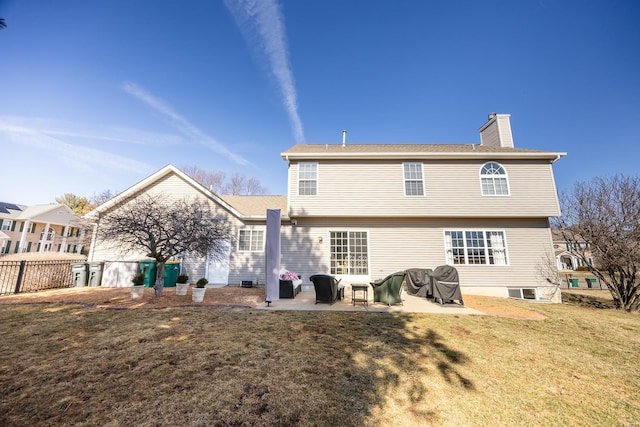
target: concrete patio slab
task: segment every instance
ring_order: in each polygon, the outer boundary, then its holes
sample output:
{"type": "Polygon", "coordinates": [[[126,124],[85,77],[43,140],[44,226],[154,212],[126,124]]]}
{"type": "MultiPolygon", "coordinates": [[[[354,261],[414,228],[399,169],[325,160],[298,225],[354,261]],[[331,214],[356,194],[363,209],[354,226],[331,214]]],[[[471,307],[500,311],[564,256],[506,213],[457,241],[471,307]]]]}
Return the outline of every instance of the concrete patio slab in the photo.
{"type": "Polygon", "coordinates": [[[411,313],[432,313],[436,314],[477,315],[486,314],[477,310],[455,304],[447,304],[441,305],[425,298],[407,294],[403,291],[402,295],[403,305],[397,304],[390,306],[380,303],[373,303],[371,290],[369,294],[368,306],[361,303],[352,304],[351,296],[351,292],[345,292],[345,299],[337,301],[334,304],[322,303],[315,304],[315,291],[311,290],[302,290],[294,299],[281,299],[274,301],[268,306],[266,303],[258,306],[259,309],[276,311],[287,310],[314,311],[343,311],[366,312],[411,313]]]}

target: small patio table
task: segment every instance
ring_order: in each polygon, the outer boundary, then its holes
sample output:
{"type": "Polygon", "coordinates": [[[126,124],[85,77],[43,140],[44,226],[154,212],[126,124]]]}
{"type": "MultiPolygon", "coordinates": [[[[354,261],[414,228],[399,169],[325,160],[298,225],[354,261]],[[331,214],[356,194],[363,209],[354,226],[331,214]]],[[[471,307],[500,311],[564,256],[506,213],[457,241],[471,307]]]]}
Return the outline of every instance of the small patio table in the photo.
{"type": "Polygon", "coordinates": [[[362,302],[366,306],[368,306],[368,294],[369,284],[363,283],[357,283],[351,285],[352,291],[352,303],[355,307],[356,302],[362,302]],[[357,292],[361,292],[361,296],[357,298],[357,292]]]}

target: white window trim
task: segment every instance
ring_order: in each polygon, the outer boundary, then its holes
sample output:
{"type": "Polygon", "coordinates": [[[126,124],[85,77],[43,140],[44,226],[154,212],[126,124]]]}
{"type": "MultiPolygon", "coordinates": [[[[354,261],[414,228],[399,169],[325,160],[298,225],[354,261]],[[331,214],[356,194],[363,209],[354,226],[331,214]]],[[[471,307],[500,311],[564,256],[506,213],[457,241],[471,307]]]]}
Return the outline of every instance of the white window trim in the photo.
{"type": "Polygon", "coordinates": [[[446,264],[457,267],[459,266],[480,267],[506,267],[510,266],[511,258],[509,254],[509,245],[507,239],[507,232],[503,229],[495,229],[478,227],[476,228],[449,228],[443,229],[443,242],[446,264]],[[504,248],[506,259],[506,264],[492,264],[488,263],[480,264],[472,264],[468,262],[468,255],[466,241],[466,231],[483,231],[485,239],[485,256],[488,260],[487,233],[496,232],[501,232],[504,239],[504,248]],[[465,263],[461,264],[456,264],[448,260],[447,247],[447,232],[457,232],[459,231],[463,233],[464,243],[464,251],[465,263]]]}
{"type": "Polygon", "coordinates": [[[265,247],[266,233],[266,229],[262,228],[243,228],[238,230],[237,237],[237,243],[236,248],[239,253],[264,253],[265,247]],[[240,249],[240,234],[244,231],[249,231],[250,233],[249,250],[240,249]],[[263,232],[262,241],[262,247],[258,250],[251,250],[254,232],[263,232]]]}
{"type": "Polygon", "coordinates": [[[298,173],[296,185],[297,185],[297,195],[304,197],[314,197],[318,196],[319,192],[319,164],[318,162],[298,162],[298,173]],[[316,176],[315,175],[316,190],[315,194],[300,194],[300,184],[301,180],[300,167],[303,164],[315,164],[316,176]]]}
{"type": "Polygon", "coordinates": [[[507,290],[507,297],[510,298],[519,299],[527,301],[540,300],[540,296],[537,288],[535,287],[508,287],[507,290]],[[526,298],[525,299],[523,291],[526,290],[533,290],[534,292],[534,298],[526,298]],[[512,291],[517,291],[519,292],[519,296],[514,296],[512,295],[512,291]]]}
{"type": "Polygon", "coordinates": [[[329,247],[328,254],[328,258],[329,272],[331,269],[331,233],[338,232],[367,232],[367,274],[363,275],[339,274],[332,274],[336,277],[340,279],[351,280],[361,280],[364,278],[371,278],[371,233],[369,229],[353,228],[332,228],[328,230],[328,241],[329,247]]]}
{"type": "MultiPolygon", "coordinates": [[[[504,165],[496,161],[490,161],[483,163],[480,167],[478,171],[479,175],[479,182],[481,195],[484,197],[509,197],[511,194],[511,189],[508,172],[504,165]],[[507,194],[485,194],[483,189],[482,180],[485,175],[481,174],[483,169],[488,163],[494,163],[500,166],[505,173],[502,176],[505,178],[507,186],[507,194]]],[[[486,175],[486,177],[494,177],[490,175],[486,175]]],[[[494,190],[495,188],[495,181],[494,183],[494,190]]]]}
{"type": "Polygon", "coordinates": [[[4,219],[0,228],[0,231],[11,231],[11,228],[14,222],[15,222],[14,220],[4,219]]]}
{"type": "Polygon", "coordinates": [[[426,197],[426,188],[424,168],[424,162],[402,162],[402,176],[403,192],[405,197],[415,198],[416,197],[426,197]],[[407,189],[406,184],[407,180],[405,177],[405,165],[409,164],[419,164],[421,169],[421,173],[422,179],[421,177],[422,187],[422,195],[411,195],[407,194],[407,189]]]}

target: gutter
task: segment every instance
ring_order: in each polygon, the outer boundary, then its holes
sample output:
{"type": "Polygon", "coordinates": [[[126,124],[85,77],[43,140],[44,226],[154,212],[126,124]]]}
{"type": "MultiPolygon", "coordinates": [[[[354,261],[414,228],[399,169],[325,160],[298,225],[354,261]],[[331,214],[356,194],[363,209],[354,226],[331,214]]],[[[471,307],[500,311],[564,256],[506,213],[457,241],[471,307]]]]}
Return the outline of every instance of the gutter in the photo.
{"type": "Polygon", "coordinates": [[[391,153],[297,153],[292,155],[287,153],[282,153],[282,158],[288,162],[293,159],[307,160],[310,159],[316,160],[327,159],[374,159],[378,160],[385,159],[391,160],[398,159],[443,159],[447,160],[466,159],[529,159],[552,160],[553,164],[567,153],[551,152],[486,152],[472,151],[474,152],[456,153],[435,153],[413,152],[391,153]]]}

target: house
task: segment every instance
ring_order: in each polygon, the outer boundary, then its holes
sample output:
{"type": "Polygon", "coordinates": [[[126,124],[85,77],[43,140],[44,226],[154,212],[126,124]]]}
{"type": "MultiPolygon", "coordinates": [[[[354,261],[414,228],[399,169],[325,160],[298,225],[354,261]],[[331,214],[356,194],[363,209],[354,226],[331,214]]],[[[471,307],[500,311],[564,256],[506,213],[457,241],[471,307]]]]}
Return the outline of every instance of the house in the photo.
{"type": "MultiPolygon", "coordinates": [[[[329,273],[342,279],[345,284],[371,281],[408,268],[432,268],[448,263],[458,269],[463,293],[522,298],[550,299],[557,289],[541,273],[540,264],[554,258],[549,218],[560,214],[552,165],[566,153],[514,148],[509,114],[492,114],[480,130],[481,144],[367,144],[349,145],[344,138],[342,144],[296,145],[280,154],[288,168],[288,196],[221,196],[212,193],[172,166],[168,166],[88,214],[95,218],[138,194],[160,192],[178,197],[195,197],[207,199],[216,210],[230,217],[235,241],[223,261],[183,259],[183,269],[191,276],[206,275],[211,282],[238,284],[243,280],[264,281],[264,244],[266,225],[266,209],[281,209],[281,262],[284,267],[301,275],[305,286],[310,286],[309,276],[319,272],[329,273]]],[[[90,261],[116,259],[95,241],[90,254],[90,261]]]]}
{"type": "Polygon", "coordinates": [[[593,264],[593,256],[588,243],[583,241],[577,242],[569,242],[565,240],[560,232],[556,230],[552,230],[554,253],[558,270],[576,270],[581,267],[586,267],[593,264]],[[586,264],[584,259],[583,261],[582,255],[586,258],[586,264]],[[578,245],[580,247],[574,247],[574,245],[578,245]]]}
{"type": "Polygon", "coordinates": [[[0,202],[0,255],[19,253],[43,252],[82,253],[86,234],[84,221],[65,205],[57,204],[46,204],[29,206],[0,202]]]}

